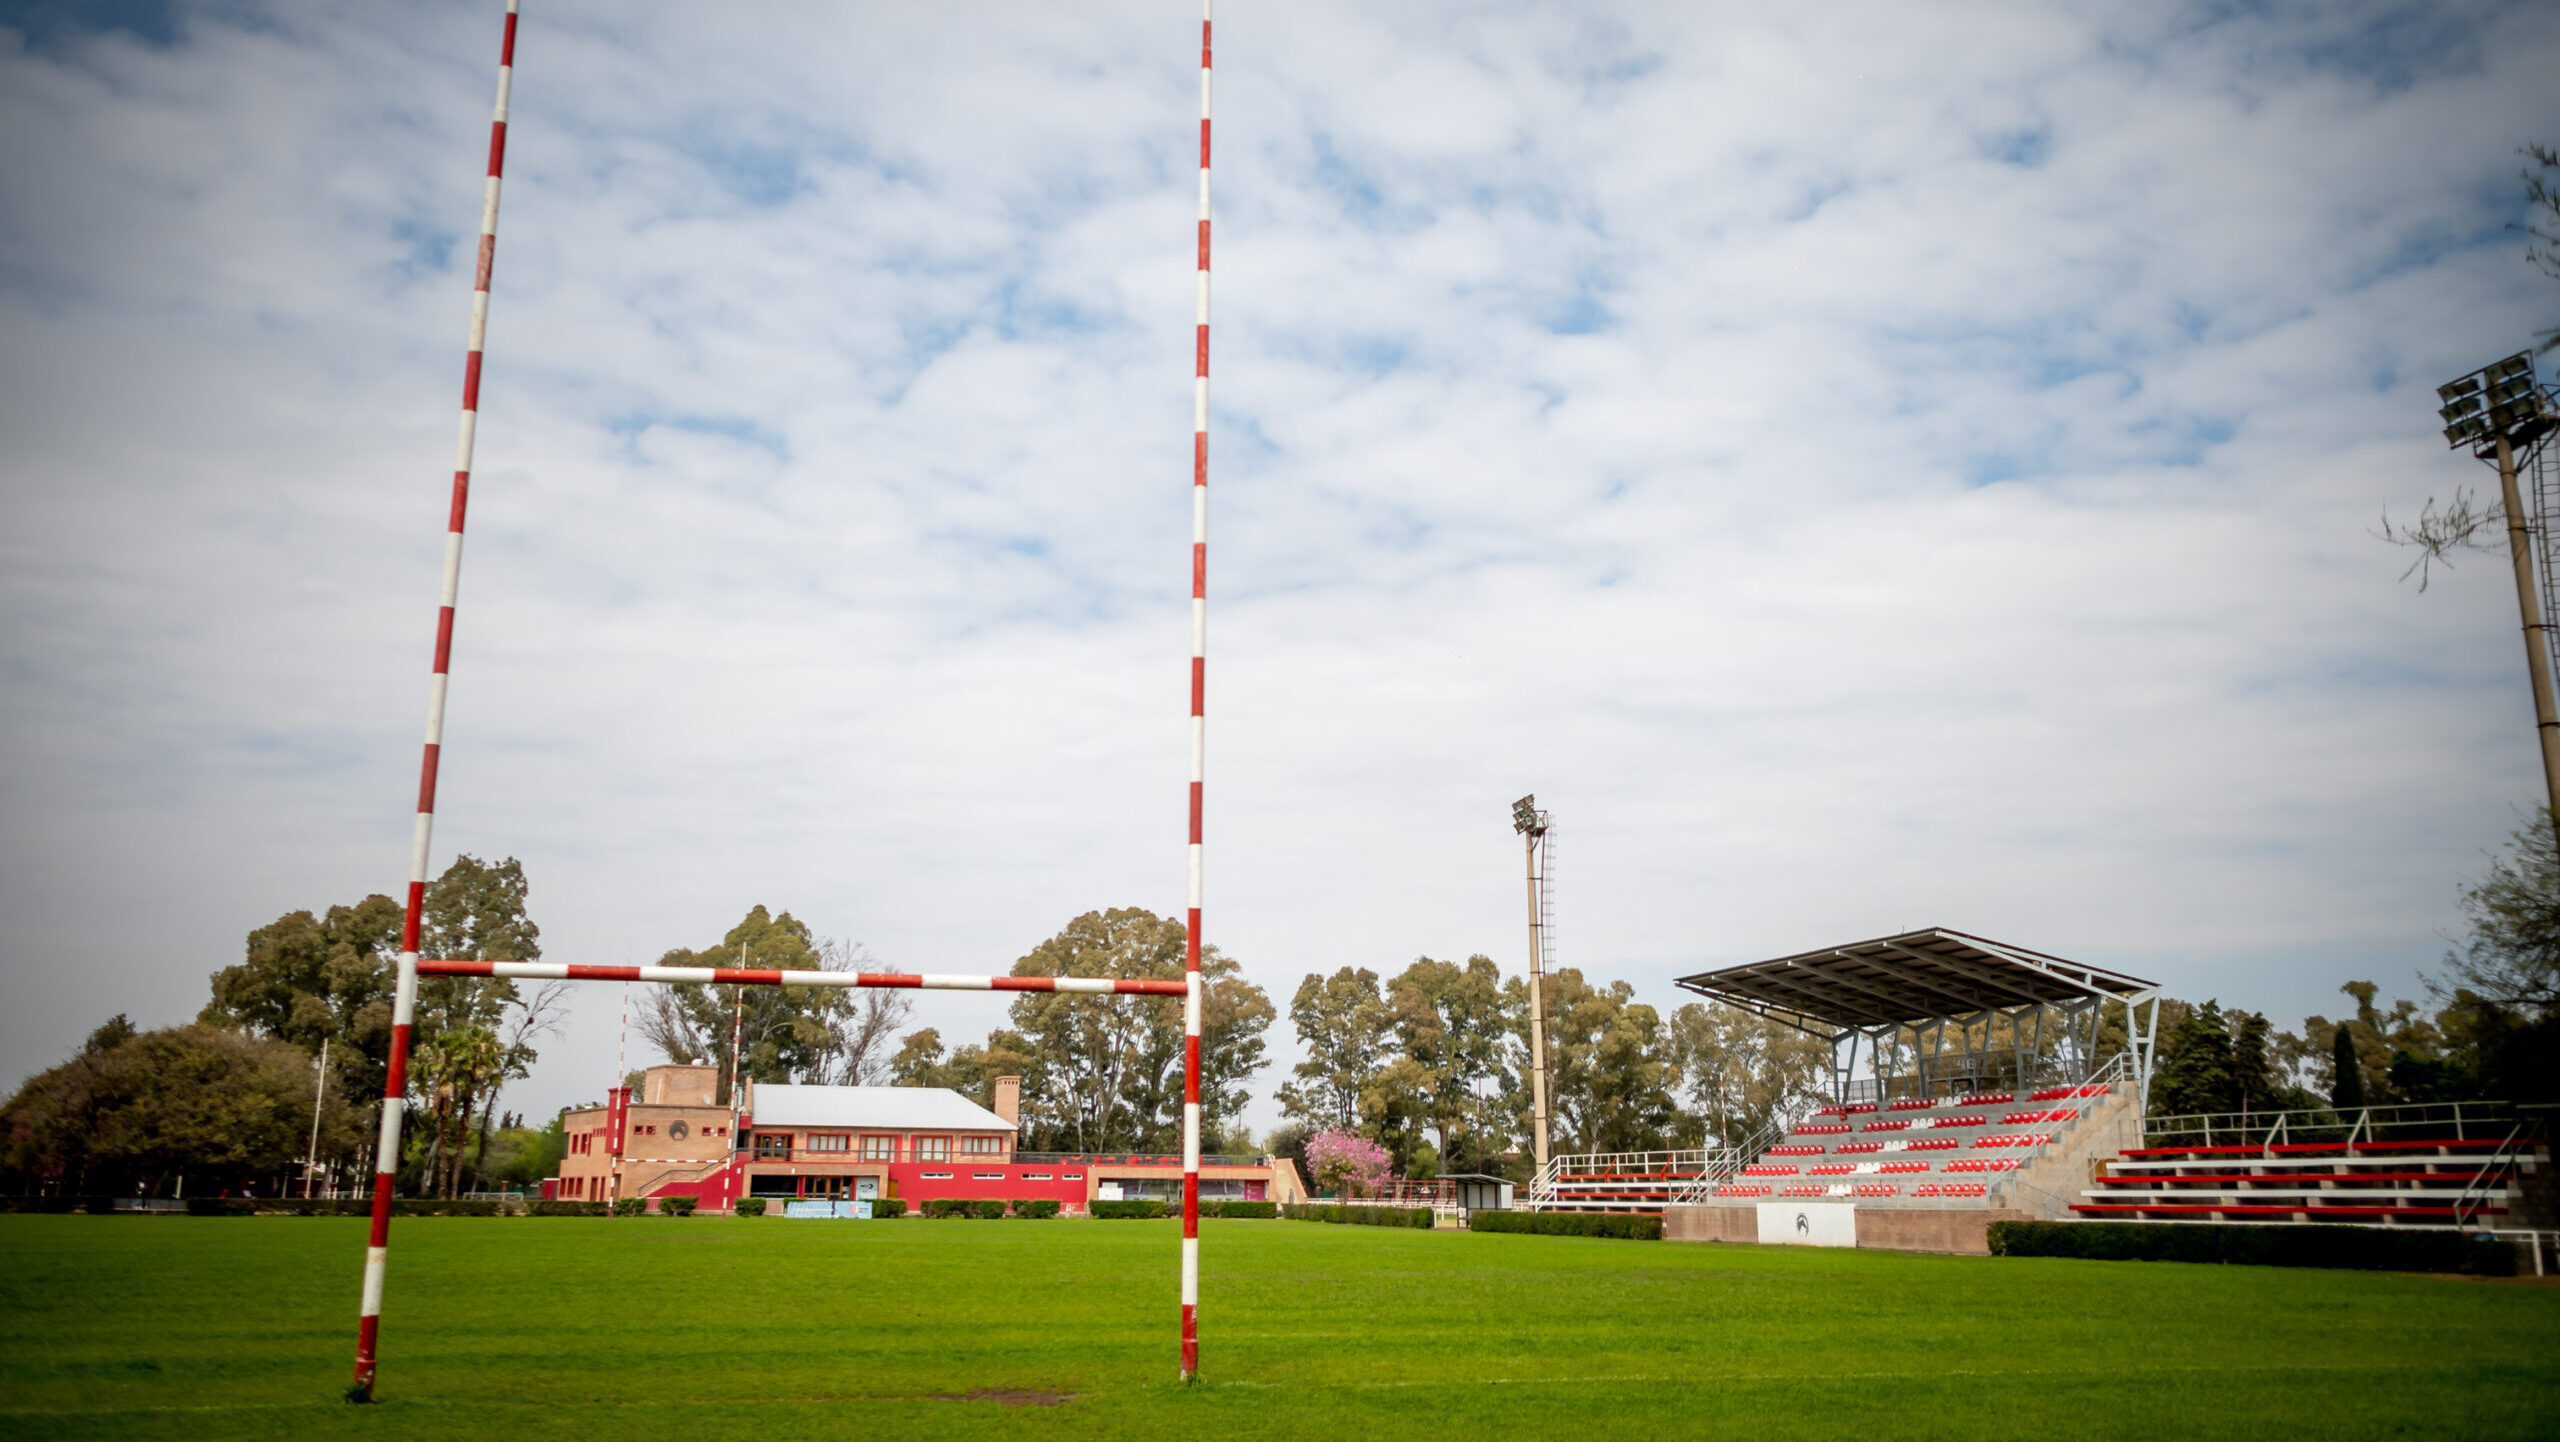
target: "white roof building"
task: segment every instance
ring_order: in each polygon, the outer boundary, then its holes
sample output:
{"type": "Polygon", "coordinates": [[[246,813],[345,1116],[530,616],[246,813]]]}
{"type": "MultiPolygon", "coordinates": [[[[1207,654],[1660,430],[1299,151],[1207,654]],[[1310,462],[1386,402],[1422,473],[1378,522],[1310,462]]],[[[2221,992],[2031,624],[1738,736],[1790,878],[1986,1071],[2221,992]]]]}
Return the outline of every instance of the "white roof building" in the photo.
{"type": "Polygon", "coordinates": [[[806,1127],[873,1129],[885,1131],[1018,1131],[1017,1124],[948,1088],[886,1086],[828,1086],[756,1082],[749,1093],[749,1112],[758,1130],[806,1127]]]}

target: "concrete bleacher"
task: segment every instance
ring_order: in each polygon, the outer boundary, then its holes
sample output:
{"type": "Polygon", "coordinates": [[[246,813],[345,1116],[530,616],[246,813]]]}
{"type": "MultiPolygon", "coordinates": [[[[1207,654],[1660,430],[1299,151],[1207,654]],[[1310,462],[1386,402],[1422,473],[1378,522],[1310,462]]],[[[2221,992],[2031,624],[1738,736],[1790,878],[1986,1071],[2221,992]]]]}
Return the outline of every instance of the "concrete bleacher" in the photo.
{"type": "Polygon", "coordinates": [[[1731,1178],[1683,1199],[1728,1206],[1780,1200],[1839,1199],[1867,1206],[2006,1207],[2037,1213],[2059,1211],[2059,1205],[2027,1205],[2014,1194],[2033,1187],[2050,1194],[2054,1162],[2090,1149],[2084,1143],[2119,1139],[2130,1099],[2105,1082],[2034,1090],[1829,1106],[1808,1118],[1731,1178]]]}
{"type": "Polygon", "coordinates": [[[1786,1200],[1837,1199],[1872,1207],[1973,1208],[2006,1207],[2040,1216],[2062,1216],[2064,1197],[2089,1175],[2088,1154],[2109,1154],[2140,1135],[2130,1122],[2132,1097],[2121,1085],[2095,1084],[2003,1092],[1829,1106],[1792,1126],[1782,1138],[1736,1168],[1731,1154],[1703,1151],[1602,1154],[1559,1157],[1544,1187],[1533,1188],[1527,1203],[1541,1210],[1658,1214],[1679,1205],[1741,1206],[1786,1200]]]}
{"type": "Polygon", "coordinates": [[[2547,1142],[2420,1136],[2385,1140],[2300,1142],[2274,1145],[2184,1145],[2131,1147],[2103,1163],[2070,1212],[2089,1220],[2303,1222],[2436,1226],[2505,1224],[2528,1208],[2527,1195],[2551,1167],[2547,1142]]]}

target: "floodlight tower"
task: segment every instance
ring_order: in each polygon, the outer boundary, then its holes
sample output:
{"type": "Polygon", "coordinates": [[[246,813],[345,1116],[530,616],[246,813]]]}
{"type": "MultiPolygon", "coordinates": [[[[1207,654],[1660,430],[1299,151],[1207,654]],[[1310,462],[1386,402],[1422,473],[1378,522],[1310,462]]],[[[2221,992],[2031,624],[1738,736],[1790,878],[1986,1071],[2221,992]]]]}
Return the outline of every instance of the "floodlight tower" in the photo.
{"type": "Polygon", "coordinates": [[[1542,1173],[1550,1158],[1550,1117],[1542,987],[1546,914],[1545,861],[1551,816],[1535,807],[1534,793],[1516,800],[1512,807],[1515,830],[1523,836],[1526,856],[1529,935],[1528,968],[1531,1043],[1534,1156],[1542,1173]]]}
{"type": "MultiPolygon", "coordinates": [[[[2548,523],[2555,499],[2545,465],[2546,442],[2560,422],[2551,396],[2538,384],[2531,353],[2523,351],[2439,387],[2444,435],[2450,447],[2466,448],[2498,470],[2524,636],[2548,800],[2556,824],[2560,824],[2560,705],[2555,704],[2552,674],[2552,645],[2536,583],[2532,523],[2548,523]],[[2531,465],[2537,477],[2534,519],[2529,523],[2518,480],[2519,467],[2531,465]]],[[[2550,589],[2550,541],[2543,537],[2544,589],[2550,589]]]]}

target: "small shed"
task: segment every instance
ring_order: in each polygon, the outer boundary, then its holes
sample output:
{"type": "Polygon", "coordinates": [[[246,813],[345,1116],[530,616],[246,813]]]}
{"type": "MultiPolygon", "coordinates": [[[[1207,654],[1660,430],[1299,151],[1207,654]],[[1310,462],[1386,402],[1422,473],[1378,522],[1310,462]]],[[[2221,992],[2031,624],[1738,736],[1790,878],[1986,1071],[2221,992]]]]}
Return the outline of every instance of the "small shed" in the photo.
{"type": "Polygon", "coordinates": [[[1457,1203],[1463,1213],[1470,1214],[1479,1210],[1509,1210],[1513,1208],[1515,1184],[1507,1178],[1486,1174],[1450,1174],[1441,1180],[1454,1184],[1457,1203]]]}

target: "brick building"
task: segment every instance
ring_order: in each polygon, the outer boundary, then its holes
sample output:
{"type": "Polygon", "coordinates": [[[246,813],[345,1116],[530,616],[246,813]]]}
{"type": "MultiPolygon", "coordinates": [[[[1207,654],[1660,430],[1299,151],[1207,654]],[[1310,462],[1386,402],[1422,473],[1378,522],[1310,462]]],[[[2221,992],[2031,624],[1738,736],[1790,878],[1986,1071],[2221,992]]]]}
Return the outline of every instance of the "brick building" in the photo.
{"type": "MultiPolygon", "coordinates": [[[[728,1210],[741,1195],[769,1200],[895,1198],[915,1205],[931,1199],[1055,1199],[1068,1211],[1084,1211],[1092,1201],[1154,1198],[1179,1201],[1180,1156],[1121,1153],[1026,1153],[1016,1150],[1019,1078],[998,1078],[991,1109],[946,1088],[748,1085],[742,1114],[712,1104],[718,1073],[711,1067],[664,1066],[647,1069],[638,1099],[618,1088],[609,1103],[564,1114],[569,1146],[558,1177],[545,1184],[545,1194],[571,1200],[691,1195],[706,1209],[728,1210]]],[[[1286,1158],[1202,1157],[1202,1199],[1304,1201],[1307,1192],[1286,1158]]]]}

